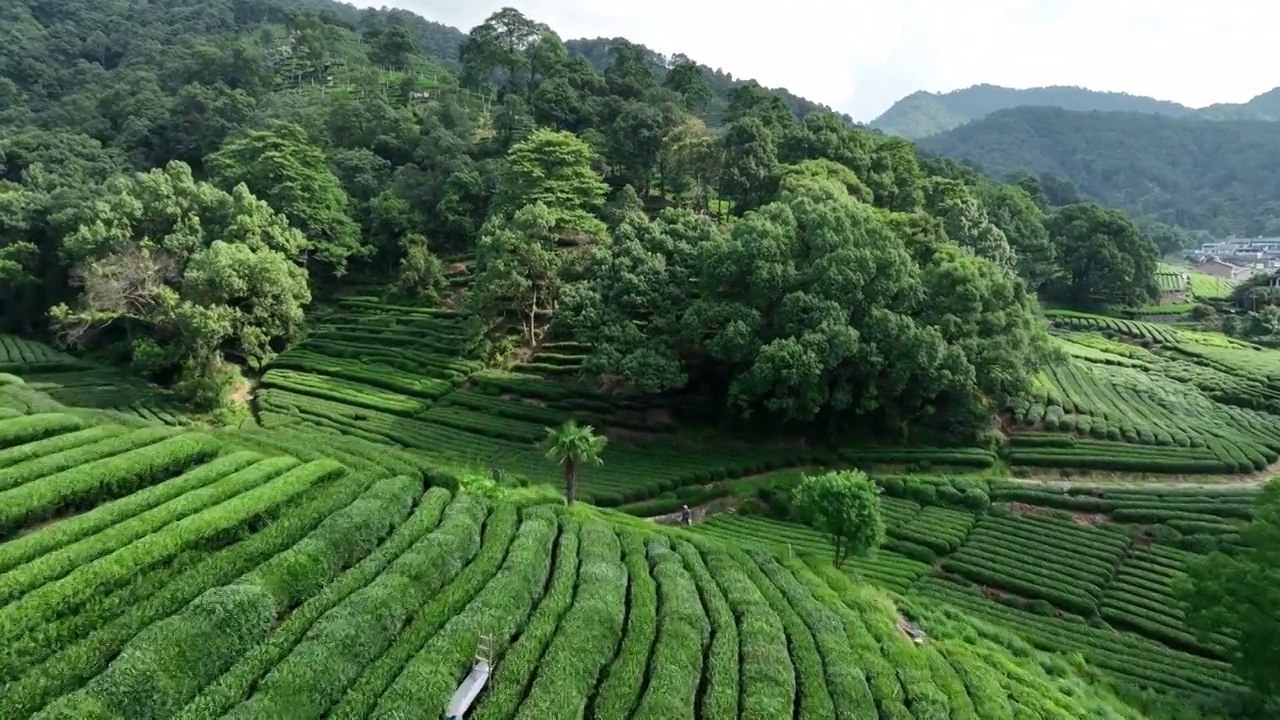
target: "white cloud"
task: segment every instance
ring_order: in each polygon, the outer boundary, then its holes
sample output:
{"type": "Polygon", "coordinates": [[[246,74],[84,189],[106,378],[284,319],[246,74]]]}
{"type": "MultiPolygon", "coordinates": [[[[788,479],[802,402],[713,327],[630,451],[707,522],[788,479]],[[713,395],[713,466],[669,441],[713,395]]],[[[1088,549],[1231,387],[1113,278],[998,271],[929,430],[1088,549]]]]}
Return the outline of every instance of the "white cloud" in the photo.
{"type": "Polygon", "coordinates": [[[466,30],[502,6],[509,5],[554,28],[563,38],[623,36],[667,54],[682,52],[703,63],[837,107],[864,121],[871,119],[899,98],[917,90],[944,91],[981,83],[1021,87],[1059,84],[1127,92],[1201,106],[1217,102],[1243,102],[1280,84],[1275,57],[1280,5],[1272,0],[1006,0],[792,0],[780,3],[749,3],[742,0],[647,0],[643,2],[568,0],[383,0],[359,5],[393,5],[466,30]]]}

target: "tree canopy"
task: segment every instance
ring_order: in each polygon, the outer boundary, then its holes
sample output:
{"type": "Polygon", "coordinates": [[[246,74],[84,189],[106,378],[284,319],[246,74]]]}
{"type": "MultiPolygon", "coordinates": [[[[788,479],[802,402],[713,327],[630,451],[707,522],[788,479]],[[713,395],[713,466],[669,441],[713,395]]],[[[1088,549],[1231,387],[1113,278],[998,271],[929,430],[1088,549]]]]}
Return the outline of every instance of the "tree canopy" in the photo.
{"type": "Polygon", "coordinates": [[[885,527],[880,511],[879,490],[866,474],[857,470],[846,470],[805,477],[794,491],[793,507],[804,520],[827,535],[832,545],[834,566],[840,567],[847,559],[874,551],[885,539],[885,527]]]}

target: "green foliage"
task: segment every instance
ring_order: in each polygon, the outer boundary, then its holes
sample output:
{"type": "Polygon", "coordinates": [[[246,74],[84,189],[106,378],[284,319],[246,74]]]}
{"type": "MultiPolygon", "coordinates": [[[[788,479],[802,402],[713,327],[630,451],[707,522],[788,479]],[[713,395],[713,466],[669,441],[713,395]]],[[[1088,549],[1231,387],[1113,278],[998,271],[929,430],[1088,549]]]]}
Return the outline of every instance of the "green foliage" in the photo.
{"type": "Polygon", "coordinates": [[[1128,306],[1140,305],[1157,296],[1155,277],[1157,262],[1155,248],[1122,213],[1093,204],[1078,204],[1061,208],[1048,218],[1046,226],[1055,244],[1064,271],[1057,288],[1065,297],[1078,304],[1093,302],[1111,302],[1128,306]]]}
{"type": "Polygon", "coordinates": [[[523,207],[539,203],[566,213],[592,213],[603,204],[607,187],[592,168],[593,152],[590,146],[570,133],[545,130],[539,130],[511,148],[503,162],[503,168],[493,202],[494,212],[511,214],[523,207]]]}
{"type": "Polygon", "coordinates": [[[291,225],[301,231],[307,242],[307,253],[316,263],[337,276],[344,274],[349,259],[361,252],[359,229],[348,214],[349,200],[337,177],[329,169],[324,151],[312,143],[303,128],[293,124],[279,122],[230,139],[206,160],[215,181],[229,191],[242,183],[256,196],[264,200],[276,211],[285,215],[291,225]]]}
{"type": "Polygon", "coordinates": [[[829,536],[832,548],[834,566],[839,567],[849,558],[863,555],[879,546],[884,537],[884,524],[880,516],[879,489],[861,471],[840,471],[806,477],[794,491],[794,508],[807,522],[829,536]]]}
{"type": "MultiPolygon", "coordinates": [[[[49,311],[65,344],[87,347],[104,342],[103,330],[148,338],[163,348],[169,365],[180,364],[200,381],[217,368],[219,351],[225,347],[259,365],[271,356],[273,343],[290,341],[301,331],[303,307],[311,300],[306,271],[293,262],[305,244],[301,235],[242,186],[229,194],[194,179],[189,168],[176,162],[165,169],[112,180],[102,190],[101,197],[68,212],[66,223],[75,229],[65,238],[61,249],[81,290],[75,307],[62,303],[49,311]]],[[[143,344],[143,362],[154,366],[158,359],[153,347],[143,344]]]]}
{"type": "Polygon", "coordinates": [[[1224,633],[1238,639],[1230,658],[1239,675],[1247,680],[1266,705],[1280,702],[1280,674],[1274,660],[1280,649],[1280,621],[1274,611],[1280,601],[1280,482],[1272,481],[1259,499],[1254,521],[1240,532],[1241,553],[1231,556],[1216,553],[1198,561],[1189,568],[1187,581],[1178,589],[1187,606],[1188,623],[1204,638],[1224,633]]]}
{"type": "Polygon", "coordinates": [[[900,219],[858,203],[840,184],[807,175],[789,179],[779,200],[735,223],[727,233],[691,214],[667,212],[653,222],[633,217],[616,230],[614,244],[594,252],[583,281],[566,287],[556,321],[572,334],[594,342],[590,370],[613,373],[646,391],[709,385],[719,398],[745,412],[764,411],[792,421],[877,413],[901,424],[920,417],[930,403],[948,403],[953,411],[980,407],[984,401],[974,391],[997,395],[1019,392],[1043,357],[1044,342],[1028,295],[1007,273],[948,244],[910,244],[895,228],[900,219]],[[989,323],[981,341],[974,330],[979,323],[989,323]],[[695,297],[683,289],[699,287],[695,297]]]}
{"type": "Polygon", "coordinates": [[[448,284],[443,271],[443,265],[439,258],[430,252],[427,239],[420,234],[413,233],[403,236],[400,243],[403,254],[401,261],[397,285],[400,293],[415,300],[430,303],[437,301],[448,284]]]}
{"type": "Polygon", "coordinates": [[[569,505],[574,502],[577,494],[578,474],[582,464],[602,464],[604,460],[601,456],[608,442],[608,437],[596,434],[591,425],[580,425],[571,419],[557,428],[545,428],[546,436],[543,442],[543,449],[548,459],[563,467],[565,478],[565,495],[569,505]]]}

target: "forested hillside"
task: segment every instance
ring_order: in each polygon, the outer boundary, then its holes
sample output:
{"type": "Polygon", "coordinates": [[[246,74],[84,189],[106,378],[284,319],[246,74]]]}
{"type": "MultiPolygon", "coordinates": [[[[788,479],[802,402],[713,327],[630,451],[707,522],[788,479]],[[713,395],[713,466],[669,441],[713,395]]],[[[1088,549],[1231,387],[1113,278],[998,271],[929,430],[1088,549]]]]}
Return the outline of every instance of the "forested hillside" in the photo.
{"type": "Polygon", "coordinates": [[[1216,120],[1280,120],[1280,88],[1264,93],[1246,103],[1234,104],[1218,104],[1201,109],[1193,109],[1177,103],[1124,93],[1097,91],[1079,87],[1058,86],[1017,89],[985,84],[943,93],[918,91],[900,100],[869,124],[887,133],[918,139],[944,132],[1003,110],[1022,106],[1050,107],[1073,111],[1130,112],[1155,114],[1168,117],[1216,120]]]}
{"type": "Polygon", "coordinates": [[[981,120],[920,141],[922,149],[975,163],[997,178],[1014,172],[1047,173],[1071,180],[1084,198],[1122,209],[1137,217],[1211,232],[1219,236],[1280,236],[1280,177],[1270,159],[1280,154],[1280,122],[1234,121],[1215,122],[1137,113],[1072,112],[1053,108],[1023,107],[997,112],[981,120]]]}
{"type": "Polygon", "coordinates": [[[996,404],[1024,390],[1047,346],[1028,287],[1083,301],[1139,302],[1153,293],[1154,252],[1122,215],[1079,205],[1051,244],[1052,217],[1024,190],[941,165],[922,167],[910,143],[854,128],[829,111],[798,115],[784,100],[751,83],[729,89],[719,133],[699,119],[716,99],[705,70],[683,59],[661,74],[643,47],[611,42],[603,74],[569,50],[549,28],[507,9],[473,30],[459,49],[458,76],[422,55],[417,26],[400,13],[318,14],[254,1],[73,6],[55,13],[33,0],[8,11],[15,36],[4,57],[10,102],[3,118],[5,327],[51,334],[66,346],[124,363],[204,404],[216,404],[241,367],[253,371],[303,336],[305,308],[362,277],[403,298],[442,300],[468,309],[470,346],[493,363],[528,352],[550,337],[588,344],[586,370],[653,396],[697,390],[710,417],[766,416],[782,423],[849,428],[848,421],[900,435],[914,425],[962,435],[982,433],[996,404]],[[1069,268],[1092,241],[1128,248],[1124,264],[1082,274],[1069,268]]]}

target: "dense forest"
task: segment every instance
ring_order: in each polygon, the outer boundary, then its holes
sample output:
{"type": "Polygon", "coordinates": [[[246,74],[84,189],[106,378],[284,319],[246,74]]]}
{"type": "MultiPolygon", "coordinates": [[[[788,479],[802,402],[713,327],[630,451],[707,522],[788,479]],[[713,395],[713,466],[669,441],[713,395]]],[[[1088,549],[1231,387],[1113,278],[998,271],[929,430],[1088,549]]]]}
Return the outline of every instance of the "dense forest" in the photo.
{"type": "Polygon", "coordinates": [[[987,84],[981,84],[944,93],[918,91],[900,100],[870,123],[873,128],[912,139],[920,139],[950,130],[1002,110],[1026,106],[1049,107],[1082,112],[1124,112],[1145,113],[1178,118],[1197,118],[1207,120],[1280,120],[1280,87],[1240,104],[1223,103],[1196,110],[1178,103],[1125,93],[1097,91],[1079,87],[1057,86],[1016,89],[987,84]]]}
{"type": "Polygon", "coordinates": [[[1251,121],[1211,122],[1135,113],[1080,113],[1050,108],[1022,107],[995,113],[981,120],[918,142],[926,150],[975,164],[998,177],[1014,172],[1047,173],[1072,181],[1082,197],[1127,211],[1135,217],[1205,231],[1221,236],[1280,236],[1280,177],[1276,174],[1273,158],[1280,157],[1280,122],[1251,121]]]}
{"type": "Polygon", "coordinates": [[[553,337],[591,344],[590,371],[619,385],[649,393],[697,392],[720,416],[765,418],[806,427],[865,422],[898,433],[932,426],[970,436],[988,428],[993,406],[1025,390],[1049,351],[1034,295],[1041,290],[1072,302],[1142,303],[1154,294],[1155,249],[1123,214],[1093,204],[1055,204],[1042,183],[997,184],[954,162],[921,159],[910,142],[848,125],[838,114],[797,107],[751,82],[726,90],[720,128],[703,121],[717,91],[706,70],[682,57],[660,74],[643,47],[610,40],[602,73],[543,25],[509,8],[495,14],[464,38],[453,72],[422,54],[434,30],[399,12],[298,9],[260,0],[76,2],[24,1],[1,10],[8,40],[0,51],[0,272],[4,330],[51,335],[63,344],[122,362],[206,405],[218,405],[241,371],[251,372],[304,335],[306,309],[358,280],[414,302],[440,302],[469,310],[475,351],[497,364],[553,337]],[[445,282],[446,268],[470,279],[462,288],[445,282]]]}

